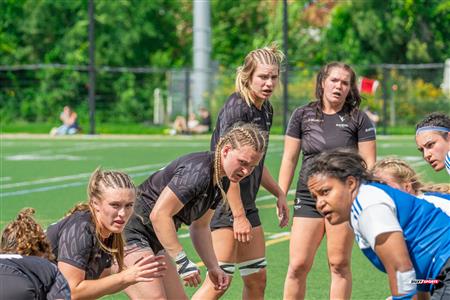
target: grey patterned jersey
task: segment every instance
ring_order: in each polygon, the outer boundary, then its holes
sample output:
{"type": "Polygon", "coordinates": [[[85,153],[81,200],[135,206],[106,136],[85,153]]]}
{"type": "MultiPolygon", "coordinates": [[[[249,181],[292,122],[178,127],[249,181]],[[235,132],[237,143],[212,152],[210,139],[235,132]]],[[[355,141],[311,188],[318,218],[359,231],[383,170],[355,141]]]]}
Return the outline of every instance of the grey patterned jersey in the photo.
{"type": "Polygon", "coordinates": [[[34,256],[23,256],[15,254],[0,254],[0,282],[4,283],[0,289],[0,299],[63,299],[70,300],[70,289],[66,280],[55,265],[49,261],[43,258],[34,256]]]}
{"type": "MultiPolygon", "coordinates": [[[[107,268],[111,267],[112,263],[112,255],[104,251],[101,247],[95,235],[95,228],[90,211],[77,211],[56,223],[50,225],[47,230],[47,236],[50,241],[53,252],[59,261],[67,263],[85,271],[85,279],[98,279],[103,271],[107,268]]],[[[103,242],[107,247],[111,247],[112,243],[112,236],[103,242]]]]}
{"type": "Polygon", "coordinates": [[[297,186],[297,197],[310,197],[309,192],[307,188],[305,175],[307,167],[315,156],[324,151],[339,148],[357,148],[359,142],[375,140],[375,129],[370,120],[364,112],[358,110],[351,115],[343,110],[335,114],[328,115],[324,113],[321,119],[316,114],[317,101],[294,110],[290,120],[286,135],[301,140],[301,149],[303,153],[302,164],[299,178],[297,186]]]}
{"type": "MultiPolygon", "coordinates": [[[[163,189],[167,186],[172,190],[184,206],[173,218],[177,229],[181,226],[182,223],[189,225],[195,220],[201,217],[210,209],[215,209],[221,198],[215,198],[216,191],[216,187],[213,182],[213,174],[214,152],[207,152],[191,153],[175,160],[167,166],[153,174],[139,186],[139,191],[142,195],[137,200],[145,202],[145,212],[151,212],[163,189]]],[[[144,216],[148,222],[149,213],[144,216]]]]}
{"type": "MultiPolygon", "coordinates": [[[[240,96],[238,93],[233,93],[228,99],[219,113],[215,129],[214,130],[211,141],[211,150],[214,150],[218,142],[220,137],[224,135],[227,131],[237,123],[241,122],[246,123],[255,123],[263,130],[269,132],[272,125],[273,113],[273,108],[269,101],[265,101],[259,111],[253,104],[249,106],[240,96]]],[[[265,154],[259,164],[251,174],[240,182],[241,198],[246,209],[255,208],[256,206],[255,202],[257,193],[261,182],[265,156],[265,154]]]]}

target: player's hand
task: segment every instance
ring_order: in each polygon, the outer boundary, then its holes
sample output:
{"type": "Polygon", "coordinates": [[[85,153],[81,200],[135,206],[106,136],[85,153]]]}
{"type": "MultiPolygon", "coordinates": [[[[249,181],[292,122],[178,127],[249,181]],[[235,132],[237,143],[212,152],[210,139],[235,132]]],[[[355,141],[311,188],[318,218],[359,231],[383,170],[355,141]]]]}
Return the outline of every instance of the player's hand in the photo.
{"type": "Polygon", "coordinates": [[[199,286],[201,282],[200,271],[201,270],[198,270],[194,272],[184,276],[180,275],[184,283],[184,286],[195,287],[199,286]]]}
{"type": "Polygon", "coordinates": [[[276,206],[277,210],[277,216],[279,221],[279,225],[281,228],[287,226],[289,222],[289,208],[287,202],[286,197],[283,193],[283,195],[279,196],[277,200],[276,206]]]}
{"type": "Polygon", "coordinates": [[[152,255],[141,258],[132,266],[129,266],[128,268],[121,272],[123,276],[124,281],[133,284],[139,282],[151,282],[154,278],[158,278],[164,276],[164,272],[167,268],[164,261],[163,263],[164,256],[157,256],[152,255]]]}
{"type": "Polygon", "coordinates": [[[249,221],[245,215],[240,216],[234,217],[233,226],[234,238],[240,242],[248,242],[252,239],[251,232],[252,227],[249,221]]]}
{"type": "Polygon", "coordinates": [[[177,271],[180,277],[184,282],[184,286],[197,287],[201,282],[200,271],[195,263],[189,260],[185,252],[181,251],[175,258],[175,262],[177,267],[177,271]]]}
{"type": "Polygon", "coordinates": [[[218,265],[217,267],[210,269],[208,269],[208,275],[216,290],[226,290],[228,287],[230,283],[230,278],[218,265]]]}

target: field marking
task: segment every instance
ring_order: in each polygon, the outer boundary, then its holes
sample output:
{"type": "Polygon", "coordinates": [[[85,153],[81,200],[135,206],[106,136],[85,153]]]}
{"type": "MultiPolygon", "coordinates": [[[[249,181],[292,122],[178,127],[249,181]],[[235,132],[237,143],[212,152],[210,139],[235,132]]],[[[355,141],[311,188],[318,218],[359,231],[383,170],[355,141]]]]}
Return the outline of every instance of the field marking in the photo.
{"type": "MultiPolygon", "coordinates": [[[[25,186],[37,185],[41,184],[58,182],[89,177],[93,173],[83,173],[71,175],[64,176],[54,177],[43,179],[29,181],[13,183],[6,184],[0,185],[0,189],[6,189],[25,186]]],[[[160,163],[158,164],[142,165],[120,169],[125,172],[144,170],[163,167],[167,163],[160,163]]]]}
{"type": "Polygon", "coordinates": [[[56,155],[45,155],[25,154],[21,154],[17,155],[14,155],[5,157],[5,160],[14,161],[49,161],[62,160],[77,161],[81,160],[85,160],[88,158],[77,156],[60,154],[56,155]]]}
{"type": "Polygon", "coordinates": [[[205,144],[200,142],[192,143],[185,143],[178,141],[173,142],[169,141],[165,142],[149,142],[142,142],[132,143],[126,142],[98,143],[90,142],[83,144],[79,144],[58,148],[42,149],[29,152],[22,153],[6,156],[5,155],[5,159],[9,159],[9,157],[24,155],[24,156],[31,155],[53,155],[70,153],[86,151],[107,149],[116,148],[142,147],[150,148],[171,147],[177,146],[190,147],[201,147],[205,144]]]}
{"type": "MultiPolygon", "coordinates": [[[[38,188],[29,189],[17,191],[12,192],[0,193],[0,199],[11,196],[15,196],[33,193],[38,192],[43,192],[53,190],[61,189],[69,187],[75,187],[84,185],[87,183],[84,181],[79,181],[73,183],[58,185],[44,187],[38,188]]],[[[159,170],[149,170],[149,171],[137,173],[132,173],[128,174],[132,177],[148,176],[159,170]]]]}

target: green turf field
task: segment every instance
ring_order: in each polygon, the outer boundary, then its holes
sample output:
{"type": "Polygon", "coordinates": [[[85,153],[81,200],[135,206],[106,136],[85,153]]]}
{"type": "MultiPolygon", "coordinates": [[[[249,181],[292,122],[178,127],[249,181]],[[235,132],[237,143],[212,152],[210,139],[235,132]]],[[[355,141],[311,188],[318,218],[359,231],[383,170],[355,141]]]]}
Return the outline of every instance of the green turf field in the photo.
{"type": "MultiPolygon", "coordinates": [[[[100,137],[78,136],[51,139],[43,137],[29,136],[10,137],[2,136],[0,142],[0,229],[12,219],[22,207],[35,207],[37,219],[45,226],[58,219],[75,203],[86,200],[86,184],[91,172],[98,166],[108,169],[121,169],[130,174],[138,185],[150,174],[182,154],[209,149],[209,137],[194,137],[190,136],[172,137],[148,137],[144,136],[126,137],[100,137]]],[[[268,282],[266,292],[266,299],[282,299],[284,280],[288,263],[289,233],[288,229],[280,229],[277,225],[275,211],[274,198],[268,197],[266,191],[261,191],[257,200],[266,235],[268,268],[268,282]]],[[[436,173],[421,159],[420,153],[416,149],[413,136],[383,136],[378,138],[377,152],[379,158],[388,155],[397,155],[406,160],[421,174],[424,181],[445,182],[449,180],[446,172],[436,173]]],[[[355,246],[352,259],[353,277],[353,299],[385,299],[389,294],[386,276],[372,267],[355,246]]],[[[308,278],[307,299],[328,299],[329,275],[326,258],[325,247],[321,247],[316,257],[313,268],[308,278]]],[[[283,150],[282,137],[273,135],[266,160],[266,164],[276,178],[283,150]]],[[[241,299],[242,284],[238,275],[224,299],[241,299]]],[[[182,229],[178,234],[191,259],[199,261],[190,243],[186,229],[182,229]]],[[[107,299],[127,299],[124,293],[104,298],[107,299]]],[[[192,294],[195,290],[189,287],[188,294],[192,294]]]]}

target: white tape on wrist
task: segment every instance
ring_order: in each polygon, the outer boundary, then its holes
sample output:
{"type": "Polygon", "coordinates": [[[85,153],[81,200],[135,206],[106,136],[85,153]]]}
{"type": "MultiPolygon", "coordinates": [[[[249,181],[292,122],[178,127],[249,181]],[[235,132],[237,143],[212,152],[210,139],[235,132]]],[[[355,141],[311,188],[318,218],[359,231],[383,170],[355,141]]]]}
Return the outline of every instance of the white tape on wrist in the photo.
{"type": "Polygon", "coordinates": [[[186,254],[182,249],[177,255],[175,259],[175,262],[177,266],[177,271],[180,277],[183,278],[193,273],[198,272],[198,267],[193,262],[188,259],[186,254]]]}

